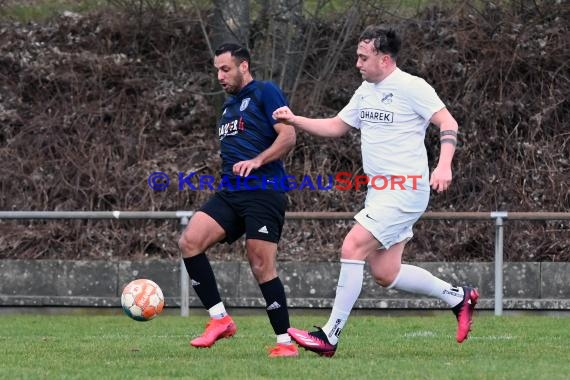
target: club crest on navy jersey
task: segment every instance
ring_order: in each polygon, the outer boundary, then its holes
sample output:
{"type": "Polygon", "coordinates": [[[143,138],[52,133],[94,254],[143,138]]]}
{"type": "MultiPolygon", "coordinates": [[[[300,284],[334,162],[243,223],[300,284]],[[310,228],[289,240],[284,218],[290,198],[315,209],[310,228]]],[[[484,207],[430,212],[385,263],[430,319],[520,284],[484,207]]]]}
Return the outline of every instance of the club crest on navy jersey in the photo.
{"type": "Polygon", "coordinates": [[[243,99],[241,104],[240,107],[240,111],[244,111],[248,107],[250,100],[249,96],[248,98],[243,99]]]}

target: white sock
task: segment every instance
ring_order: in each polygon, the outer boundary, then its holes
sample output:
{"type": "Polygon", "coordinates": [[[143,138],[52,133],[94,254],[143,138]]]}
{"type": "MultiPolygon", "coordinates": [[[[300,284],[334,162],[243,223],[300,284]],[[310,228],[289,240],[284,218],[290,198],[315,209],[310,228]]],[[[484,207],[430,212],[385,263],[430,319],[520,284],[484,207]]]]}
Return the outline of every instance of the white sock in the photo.
{"type": "Polygon", "coordinates": [[[338,281],[335,298],[332,310],[328,321],[322,329],[326,334],[328,339],[331,344],[337,344],[339,336],[349,316],[351,311],[361,292],[363,281],[363,275],[364,261],[358,260],[349,260],[341,259],[341,268],[338,281]]]}
{"type": "Polygon", "coordinates": [[[223,302],[219,302],[219,303],[215,305],[209,309],[208,310],[210,317],[214,319],[220,319],[228,315],[224,306],[223,302]]]}
{"type": "Polygon", "coordinates": [[[462,287],[455,287],[448,283],[434,276],[425,269],[413,265],[402,264],[401,269],[395,280],[387,289],[393,288],[399,290],[438,298],[445,302],[452,307],[460,303],[463,299],[464,292],[462,287]]]}
{"type": "Polygon", "coordinates": [[[292,344],[292,341],[290,335],[287,333],[283,334],[281,334],[277,335],[277,343],[280,344],[292,344]]]}

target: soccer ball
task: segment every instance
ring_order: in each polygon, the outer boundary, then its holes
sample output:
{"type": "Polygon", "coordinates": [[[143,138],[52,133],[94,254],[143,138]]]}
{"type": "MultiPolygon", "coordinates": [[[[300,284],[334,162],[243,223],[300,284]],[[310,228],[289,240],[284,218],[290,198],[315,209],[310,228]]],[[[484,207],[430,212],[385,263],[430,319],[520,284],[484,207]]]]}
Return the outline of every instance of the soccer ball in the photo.
{"type": "Polygon", "coordinates": [[[164,306],[164,298],[161,288],[154,282],[147,279],[136,279],[129,283],[123,290],[121,298],[121,302],[123,310],[128,316],[137,321],[147,321],[152,319],[159,315],[162,311],[164,306]]]}

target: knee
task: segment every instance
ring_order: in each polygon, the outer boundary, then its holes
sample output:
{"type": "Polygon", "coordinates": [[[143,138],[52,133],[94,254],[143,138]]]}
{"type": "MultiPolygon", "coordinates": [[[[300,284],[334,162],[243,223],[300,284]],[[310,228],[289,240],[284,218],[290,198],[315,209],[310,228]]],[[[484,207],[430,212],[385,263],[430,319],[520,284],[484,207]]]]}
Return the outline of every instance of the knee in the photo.
{"type": "Polygon", "coordinates": [[[184,231],[180,237],[178,241],[178,246],[182,253],[182,257],[190,257],[198,254],[204,250],[199,244],[186,233],[184,231]]]}
{"type": "Polygon", "coordinates": [[[258,257],[250,260],[250,265],[252,272],[258,283],[263,283],[271,280],[277,276],[277,274],[274,262],[258,257]]]}
{"type": "Polygon", "coordinates": [[[258,281],[262,278],[265,271],[265,268],[263,264],[259,262],[255,261],[250,261],[250,267],[252,272],[254,276],[258,281]]]}
{"type": "Polygon", "coordinates": [[[381,286],[385,288],[386,288],[393,284],[397,277],[397,273],[392,273],[391,271],[379,270],[373,270],[371,273],[376,283],[381,286]]]}
{"type": "Polygon", "coordinates": [[[354,242],[349,240],[345,240],[343,243],[341,250],[341,257],[342,259],[353,260],[363,260],[366,256],[363,257],[357,246],[354,242]]]}

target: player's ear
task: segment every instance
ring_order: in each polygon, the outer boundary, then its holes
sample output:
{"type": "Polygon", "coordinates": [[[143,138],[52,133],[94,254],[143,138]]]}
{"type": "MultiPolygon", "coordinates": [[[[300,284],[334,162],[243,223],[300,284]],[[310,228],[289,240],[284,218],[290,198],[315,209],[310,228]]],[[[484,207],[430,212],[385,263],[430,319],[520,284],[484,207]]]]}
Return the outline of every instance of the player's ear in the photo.
{"type": "Polygon", "coordinates": [[[246,61],[244,61],[240,63],[240,70],[242,73],[243,74],[247,73],[249,70],[249,63],[246,61]]]}

